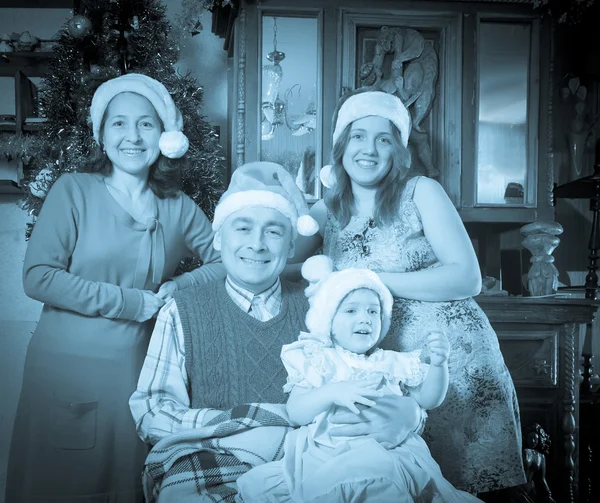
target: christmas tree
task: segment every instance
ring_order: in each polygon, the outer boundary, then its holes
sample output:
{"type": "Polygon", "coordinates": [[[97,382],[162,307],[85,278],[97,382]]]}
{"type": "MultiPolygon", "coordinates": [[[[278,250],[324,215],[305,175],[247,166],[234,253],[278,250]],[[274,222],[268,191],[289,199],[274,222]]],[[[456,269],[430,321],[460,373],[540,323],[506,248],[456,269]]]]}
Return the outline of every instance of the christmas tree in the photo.
{"type": "MultiPolygon", "coordinates": [[[[14,157],[19,157],[26,163],[22,183],[25,194],[19,205],[32,216],[25,235],[28,239],[49,188],[61,174],[81,170],[93,145],[91,130],[88,124],[89,109],[94,91],[102,82],[125,73],[142,73],[162,82],[172,95],[184,118],[184,131],[190,140],[189,166],[182,174],[182,190],[198,204],[208,217],[212,218],[215,205],[222,190],[224,161],[217,134],[202,114],[203,89],[190,74],[178,75],[175,66],[179,51],[166,16],[166,8],[156,0],[80,0],[75,16],[60,29],[50,65],[50,72],[43,78],[38,97],[39,114],[47,119],[36,134],[5,137],[0,148],[14,157]]],[[[188,263],[186,269],[196,264],[188,263]]]]}

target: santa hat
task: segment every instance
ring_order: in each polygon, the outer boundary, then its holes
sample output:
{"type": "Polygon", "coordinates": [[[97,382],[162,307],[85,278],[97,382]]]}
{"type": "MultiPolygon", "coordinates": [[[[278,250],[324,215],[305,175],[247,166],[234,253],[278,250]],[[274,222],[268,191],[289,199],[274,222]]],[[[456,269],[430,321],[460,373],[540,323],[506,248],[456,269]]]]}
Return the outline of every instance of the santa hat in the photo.
{"type": "Polygon", "coordinates": [[[183,125],[183,118],[169,93],[162,83],[145,75],[129,73],[105,82],[98,87],[93,97],[90,109],[90,116],[95,141],[100,145],[100,128],[103,116],[109,103],[116,95],[126,92],[136,93],[148,99],[156,111],[163,124],[164,130],[159,139],[159,147],[162,154],[169,158],[180,158],[186,153],[189,147],[188,138],[182,133],[183,125]]]}
{"type": "MultiPolygon", "coordinates": [[[[347,126],[357,120],[369,116],[377,116],[385,118],[391,121],[399,131],[403,146],[407,147],[412,125],[410,113],[400,99],[392,94],[381,91],[368,91],[355,94],[346,99],[338,110],[333,136],[334,145],[347,126]]],[[[330,165],[325,165],[320,172],[320,179],[324,186],[329,188],[333,186],[335,181],[330,165]]]]}
{"type": "Polygon", "coordinates": [[[291,175],[279,164],[261,161],[248,163],[243,165],[234,171],[228,189],[222,196],[215,210],[213,222],[213,231],[218,231],[222,224],[231,214],[251,206],[259,206],[277,210],[289,219],[293,227],[300,235],[309,236],[315,234],[319,228],[317,223],[308,213],[308,208],[304,195],[297,186],[291,175]]]}
{"type": "Polygon", "coordinates": [[[364,288],[374,291],[379,297],[381,308],[381,333],[379,342],[383,339],[389,329],[391,320],[393,301],[392,295],[376,273],[367,269],[351,268],[333,272],[333,263],[329,257],[324,255],[317,255],[306,260],[301,268],[302,276],[310,283],[305,292],[309,300],[309,309],[305,320],[306,326],[312,334],[330,334],[333,320],[339,306],[346,296],[354,290],[364,288]]]}

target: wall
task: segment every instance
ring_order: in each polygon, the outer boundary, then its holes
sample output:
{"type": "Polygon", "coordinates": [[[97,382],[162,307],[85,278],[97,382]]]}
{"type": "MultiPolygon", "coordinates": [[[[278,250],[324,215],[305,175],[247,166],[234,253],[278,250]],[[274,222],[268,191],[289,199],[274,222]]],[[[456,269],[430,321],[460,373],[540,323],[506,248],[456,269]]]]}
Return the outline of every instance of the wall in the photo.
{"type": "MultiPolygon", "coordinates": [[[[22,377],[22,371],[26,348],[41,310],[41,303],[30,299],[23,292],[21,277],[22,264],[26,246],[24,235],[27,214],[16,205],[17,196],[0,194],[0,347],[4,348],[0,354],[0,381],[2,385],[0,396],[0,502],[4,500],[5,471],[11,433],[22,377]]],[[[35,14],[29,9],[0,9],[0,33],[28,31],[41,39],[51,39],[69,14],[68,9],[52,9],[36,10],[35,14]]],[[[14,79],[7,77],[0,77],[0,114],[14,114],[14,79]]],[[[8,163],[2,154],[0,161],[0,179],[16,180],[16,162],[8,163]]]]}
{"type": "MultiPolygon", "coordinates": [[[[21,273],[26,246],[24,236],[27,214],[16,205],[18,196],[0,194],[0,348],[0,381],[1,385],[0,398],[0,503],[4,501],[5,472],[11,433],[22,377],[22,370],[27,344],[36,324],[42,304],[26,297],[23,292],[21,273]]],[[[222,144],[226,149],[227,129],[227,54],[223,48],[223,41],[210,32],[211,20],[210,13],[205,13],[201,19],[205,30],[198,36],[185,39],[182,47],[178,69],[182,74],[190,70],[204,88],[204,111],[209,121],[220,127],[222,144]]],[[[16,9],[0,9],[0,34],[5,33],[28,31],[42,39],[51,39],[65,21],[72,16],[68,9],[16,9]]],[[[14,114],[14,79],[3,76],[0,80],[0,114],[14,114]]],[[[0,154],[0,179],[16,180],[16,162],[9,162],[0,154]]],[[[166,0],[168,19],[175,20],[178,11],[180,0],[166,0]]]]}

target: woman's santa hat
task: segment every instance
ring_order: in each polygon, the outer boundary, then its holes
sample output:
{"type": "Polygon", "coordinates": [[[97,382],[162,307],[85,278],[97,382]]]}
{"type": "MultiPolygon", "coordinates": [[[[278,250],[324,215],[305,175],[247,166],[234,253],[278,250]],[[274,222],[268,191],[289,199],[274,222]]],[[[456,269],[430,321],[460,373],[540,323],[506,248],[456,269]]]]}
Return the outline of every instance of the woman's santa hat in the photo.
{"type": "Polygon", "coordinates": [[[218,231],[225,220],[233,213],[254,206],[270,208],[278,211],[289,219],[293,228],[301,235],[308,236],[315,234],[319,228],[317,223],[308,213],[308,208],[304,195],[297,186],[291,175],[279,164],[261,161],[248,163],[243,165],[234,171],[228,189],[222,196],[215,210],[212,227],[214,231],[218,231]]]}
{"type": "Polygon", "coordinates": [[[130,73],[107,81],[99,86],[93,97],[90,109],[90,117],[95,141],[100,145],[100,128],[104,114],[109,103],[116,95],[126,92],[136,93],[148,99],[153,106],[163,124],[164,129],[159,140],[159,149],[164,156],[170,158],[180,158],[186,153],[189,147],[189,142],[183,131],[183,118],[169,93],[163,84],[145,75],[130,73]]]}
{"type": "Polygon", "coordinates": [[[392,315],[393,297],[389,290],[382,282],[377,274],[367,269],[350,268],[334,272],[333,263],[329,257],[324,255],[317,255],[306,260],[301,268],[302,275],[310,284],[305,290],[310,306],[305,321],[307,329],[313,334],[319,334],[330,337],[333,319],[340,305],[346,296],[357,289],[365,288],[374,291],[379,297],[381,309],[381,333],[379,342],[383,339],[389,329],[392,315]]]}
{"type": "MultiPolygon", "coordinates": [[[[343,102],[337,113],[333,135],[333,144],[335,145],[345,128],[357,120],[370,116],[378,116],[390,120],[400,132],[402,146],[407,147],[412,125],[410,113],[401,100],[392,94],[381,91],[367,91],[352,95],[343,102]]],[[[330,188],[336,183],[330,165],[325,165],[320,171],[320,179],[325,187],[330,188]]]]}

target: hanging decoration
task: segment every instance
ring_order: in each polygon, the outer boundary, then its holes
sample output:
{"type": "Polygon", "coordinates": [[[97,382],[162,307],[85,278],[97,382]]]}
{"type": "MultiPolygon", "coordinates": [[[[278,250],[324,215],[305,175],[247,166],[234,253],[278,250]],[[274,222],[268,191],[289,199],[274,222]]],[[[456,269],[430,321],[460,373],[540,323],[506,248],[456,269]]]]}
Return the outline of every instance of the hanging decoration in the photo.
{"type": "Polygon", "coordinates": [[[182,37],[187,36],[195,36],[200,34],[203,29],[203,26],[200,20],[202,14],[206,11],[214,12],[215,10],[230,7],[234,8],[238,2],[231,0],[181,0],[181,6],[179,11],[175,18],[175,25],[182,37]]]}
{"type": "Polygon", "coordinates": [[[90,33],[92,29],[92,24],[89,18],[85,16],[81,15],[76,15],[68,22],[67,27],[68,31],[71,35],[73,37],[77,39],[82,39],[90,33]]]}
{"type": "Polygon", "coordinates": [[[262,66],[262,90],[261,107],[262,111],[261,126],[261,139],[265,142],[274,138],[276,129],[280,126],[284,125],[291,131],[293,136],[300,136],[312,132],[316,126],[316,83],[314,84],[306,106],[298,110],[298,103],[302,106],[301,89],[300,84],[295,84],[281,94],[281,83],[283,76],[283,69],[280,64],[286,57],[285,53],[277,49],[277,17],[273,17],[273,50],[265,56],[270,63],[262,66]]]}

